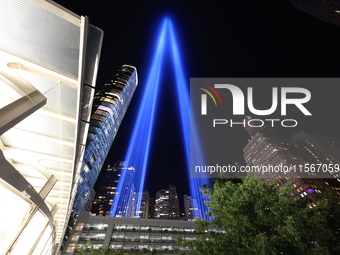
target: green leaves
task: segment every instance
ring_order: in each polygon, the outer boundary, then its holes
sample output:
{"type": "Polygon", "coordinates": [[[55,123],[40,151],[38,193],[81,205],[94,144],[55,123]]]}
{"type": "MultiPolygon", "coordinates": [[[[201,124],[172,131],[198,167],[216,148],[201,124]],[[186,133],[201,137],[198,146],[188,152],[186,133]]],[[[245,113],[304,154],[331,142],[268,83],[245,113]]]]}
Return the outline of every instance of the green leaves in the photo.
{"type": "Polygon", "coordinates": [[[109,252],[107,247],[105,247],[97,249],[92,245],[90,241],[88,241],[86,245],[82,246],[83,247],[76,246],[76,250],[82,254],[83,255],[119,255],[123,255],[123,254],[122,250],[119,250],[113,253],[109,252]]]}
{"type": "Polygon", "coordinates": [[[203,233],[195,241],[180,241],[195,254],[265,254],[340,254],[340,215],[339,196],[332,193],[324,194],[313,207],[306,198],[294,201],[291,195],[292,187],[289,182],[283,187],[279,187],[278,180],[273,180],[268,185],[251,178],[237,180],[215,180],[212,187],[206,187],[201,191],[212,200],[207,202],[214,219],[210,222],[198,219],[195,223],[197,232],[203,233]],[[225,231],[224,235],[217,234],[211,230],[220,229],[225,231]]]}

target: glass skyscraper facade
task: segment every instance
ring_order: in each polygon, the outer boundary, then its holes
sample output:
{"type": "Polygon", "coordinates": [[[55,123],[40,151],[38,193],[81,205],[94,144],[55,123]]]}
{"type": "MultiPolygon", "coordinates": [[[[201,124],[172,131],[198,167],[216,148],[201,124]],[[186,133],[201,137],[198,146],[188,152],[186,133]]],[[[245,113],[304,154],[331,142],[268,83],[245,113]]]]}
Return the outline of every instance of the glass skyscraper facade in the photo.
{"type": "Polygon", "coordinates": [[[77,174],[76,180],[75,196],[70,218],[68,220],[68,227],[65,233],[61,250],[63,250],[64,246],[73,230],[74,223],[77,218],[80,211],[85,210],[88,201],[92,191],[114,139],[132,98],[138,83],[136,67],[127,65],[123,65],[113,76],[111,80],[105,84],[102,89],[95,94],[93,102],[93,113],[90,120],[90,125],[83,160],[80,164],[80,170],[77,174]]]}
{"type": "Polygon", "coordinates": [[[114,167],[108,166],[106,172],[98,190],[91,211],[93,215],[102,216],[130,217],[133,217],[136,205],[136,195],[135,188],[133,182],[135,174],[135,169],[124,161],[119,161],[114,164],[114,167]],[[119,199],[117,204],[118,206],[117,215],[112,215],[111,208],[115,199],[119,199]],[[118,183],[123,182],[122,191],[120,195],[116,197],[117,193],[118,183]],[[124,176],[123,171],[127,171],[124,176]]]}
{"type": "Polygon", "coordinates": [[[87,140],[85,153],[79,178],[78,185],[73,207],[72,215],[75,216],[82,210],[83,210],[90,195],[92,189],[95,183],[121,123],[129,105],[138,83],[137,78],[137,72],[135,67],[126,65],[123,65],[112,78],[109,82],[105,84],[103,88],[96,93],[94,97],[94,108],[95,110],[91,117],[89,132],[87,140]]]}

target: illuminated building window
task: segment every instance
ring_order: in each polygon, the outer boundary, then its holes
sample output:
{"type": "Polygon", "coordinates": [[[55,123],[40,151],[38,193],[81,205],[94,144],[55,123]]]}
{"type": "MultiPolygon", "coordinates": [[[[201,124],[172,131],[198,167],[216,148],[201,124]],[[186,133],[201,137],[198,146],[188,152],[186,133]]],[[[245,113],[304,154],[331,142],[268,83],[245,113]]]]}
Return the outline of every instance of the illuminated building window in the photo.
{"type": "Polygon", "coordinates": [[[74,252],[75,248],[76,247],[68,247],[67,252],[70,253],[74,252]]]}
{"type": "Polygon", "coordinates": [[[84,223],[78,223],[76,229],[77,230],[82,230],[84,226],[84,223]]]}
{"type": "MultiPolygon", "coordinates": [[[[77,241],[79,239],[79,235],[74,235],[71,240],[73,241],[77,241]]],[[[78,234],[77,232],[76,234],[78,234]]]]}

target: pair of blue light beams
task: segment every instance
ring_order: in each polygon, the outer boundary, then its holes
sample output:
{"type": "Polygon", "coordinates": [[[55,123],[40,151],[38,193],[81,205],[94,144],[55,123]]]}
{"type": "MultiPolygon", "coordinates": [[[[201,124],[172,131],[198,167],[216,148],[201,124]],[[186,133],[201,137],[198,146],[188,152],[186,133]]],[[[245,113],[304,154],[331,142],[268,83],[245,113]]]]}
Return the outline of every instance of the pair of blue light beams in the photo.
{"type": "MultiPolygon", "coordinates": [[[[154,57],[146,84],[143,96],[126,156],[125,160],[130,165],[135,166],[135,186],[137,197],[136,213],[135,217],[139,217],[139,213],[141,208],[142,193],[144,189],[145,176],[146,176],[150,147],[154,125],[154,120],[156,109],[163,63],[164,51],[170,50],[172,58],[176,84],[183,137],[187,162],[187,168],[189,172],[190,158],[190,103],[188,88],[183,71],[180,55],[172,23],[169,18],[165,18],[161,27],[154,57]]],[[[199,208],[198,217],[202,219],[209,219],[206,213],[207,209],[199,189],[205,183],[209,183],[208,179],[189,178],[190,174],[188,174],[191,196],[197,203],[199,208]]],[[[126,175],[126,171],[122,171],[117,191],[111,210],[110,216],[125,216],[123,210],[128,207],[128,199],[122,197],[118,194],[124,194],[123,189],[128,188],[125,182],[126,175]]],[[[203,155],[200,145],[196,144],[192,147],[191,157],[199,158],[203,165],[203,155]]],[[[191,126],[192,135],[196,136],[197,133],[195,127],[191,126]]],[[[191,141],[198,141],[197,137],[193,137],[191,141]]]]}

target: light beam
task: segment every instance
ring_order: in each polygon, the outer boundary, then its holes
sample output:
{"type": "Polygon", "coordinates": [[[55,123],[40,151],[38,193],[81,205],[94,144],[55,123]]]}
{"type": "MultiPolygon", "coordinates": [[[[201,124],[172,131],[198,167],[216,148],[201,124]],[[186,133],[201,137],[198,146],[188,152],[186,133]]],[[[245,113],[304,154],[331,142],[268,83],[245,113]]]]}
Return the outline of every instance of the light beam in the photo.
{"type": "MultiPolygon", "coordinates": [[[[134,183],[137,195],[137,201],[135,217],[140,217],[139,212],[140,212],[141,202],[148,162],[149,152],[154,124],[154,119],[156,108],[163,62],[163,57],[165,50],[170,50],[172,58],[178,98],[178,103],[180,115],[183,138],[183,142],[185,149],[187,167],[191,197],[196,200],[199,208],[199,218],[209,220],[209,218],[206,214],[208,209],[204,202],[205,198],[203,198],[200,189],[204,183],[210,184],[209,179],[190,178],[190,157],[194,157],[197,163],[198,158],[201,165],[205,165],[203,152],[199,143],[198,134],[196,127],[192,122],[190,128],[190,99],[186,80],[183,69],[178,45],[171,19],[165,18],[161,26],[155,54],[153,59],[140,106],[128,149],[125,160],[130,165],[134,167],[136,171],[134,179],[134,183]],[[190,155],[190,142],[195,143],[192,150],[190,155]],[[190,131],[192,136],[195,139],[190,139],[190,131]]],[[[118,182],[117,192],[112,205],[110,216],[123,217],[127,217],[123,210],[127,207],[128,200],[124,194],[126,175],[127,170],[122,172],[119,183],[118,182]]]]}
{"type": "MultiPolygon", "coordinates": [[[[137,116],[137,118],[125,159],[129,165],[135,166],[135,186],[138,196],[136,212],[140,211],[141,195],[143,191],[147,165],[150,145],[151,141],[158,94],[160,77],[162,65],[166,33],[166,29],[168,25],[168,21],[166,18],[162,24],[157,45],[156,50],[144,91],[141,104],[137,116]]],[[[124,212],[120,213],[117,209],[126,207],[127,200],[124,201],[124,197],[120,195],[124,186],[124,181],[126,177],[126,171],[122,171],[120,179],[117,188],[117,192],[112,205],[110,216],[116,216],[125,217],[124,212]]],[[[137,218],[140,215],[136,215],[137,218]]]]}
{"type": "Polygon", "coordinates": [[[201,165],[205,165],[204,155],[202,151],[202,148],[199,142],[199,138],[195,123],[195,122],[192,118],[190,124],[190,99],[188,89],[187,80],[189,80],[185,78],[178,45],[175,35],[174,29],[171,20],[170,22],[169,30],[170,34],[171,48],[174,69],[176,80],[176,84],[178,99],[179,110],[181,118],[182,130],[184,146],[185,146],[186,158],[191,197],[196,200],[199,210],[198,217],[202,219],[209,220],[209,216],[205,213],[209,210],[204,202],[208,198],[203,198],[200,189],[205,184],[210,184],[210,180],[207,178],[204,179],[200,178],[190,178],[190,157],[193,156],[197,158],[196,161],[201,165]],[[190,142],[195,143],[191,148],[191,153],[190,150],[190,142]]]}

